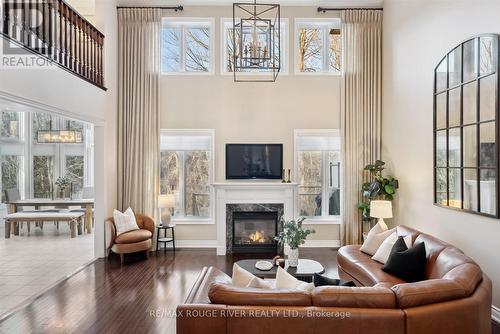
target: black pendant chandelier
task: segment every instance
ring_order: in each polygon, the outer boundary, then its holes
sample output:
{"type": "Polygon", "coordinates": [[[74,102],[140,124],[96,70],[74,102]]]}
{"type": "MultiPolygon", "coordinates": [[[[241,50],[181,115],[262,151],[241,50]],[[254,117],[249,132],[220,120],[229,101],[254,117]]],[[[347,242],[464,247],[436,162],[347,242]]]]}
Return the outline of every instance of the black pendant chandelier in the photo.
{"type": "Polygon", "coordinates": [[[259,4],[254,0],[254,4],[248,3],[233,3],[233,32],[232,37],[233,47],[233,70],[235,82],[275,82],[280,70],[280,5],[272,4],[259,4]]]}

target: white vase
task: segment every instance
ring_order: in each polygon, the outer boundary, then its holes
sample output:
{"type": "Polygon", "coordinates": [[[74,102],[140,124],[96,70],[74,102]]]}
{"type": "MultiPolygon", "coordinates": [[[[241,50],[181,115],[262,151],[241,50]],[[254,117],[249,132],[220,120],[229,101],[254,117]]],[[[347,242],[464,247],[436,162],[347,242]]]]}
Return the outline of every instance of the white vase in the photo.
{"type": "Polygon", "coordinates": [[[298,266],[299,258],[299,249],[297,248],[293,249],[291,247],[288,253],[288,266],[292,267],[296,267],[298,266]]]}

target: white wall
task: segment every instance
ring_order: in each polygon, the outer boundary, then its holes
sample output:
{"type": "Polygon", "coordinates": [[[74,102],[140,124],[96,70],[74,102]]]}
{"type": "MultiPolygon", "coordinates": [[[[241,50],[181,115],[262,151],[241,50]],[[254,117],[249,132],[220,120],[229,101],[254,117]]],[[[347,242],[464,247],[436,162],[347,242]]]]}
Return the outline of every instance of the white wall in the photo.
{"type": "Polygon", "coordinates": [[[66,0],[67,3],[73,8],[81,15],[90,22],[95,25],[96,23],[96,0],[66,0]]]}
{"type": "MultiPolygon", "coordinates": [[[[187,6],[183,12],[171,16],[198,17],[215,17],[215,74],[208,76],[162,76],[162,103],[161,128],[215,128],[215,181],[224,181],[225,176],[224,163],[225,144],[242,142],[259,143],[284,143],[284,168],[293,170],[293,129],[340,128],[340,76],[303,76],[293,74],[293,52],[294,18],[329,17],[323,14],[318,15],[315,7],[282,7],[282,18],[289,18],[288,43],[289,75],[279,75],[276,83],[235,83],[232,76],[220,75],[221,57],[221,18],[232,18],[232,10],[231,6],[203,7],[187,6]]],[[[216,226],[185,226],[177,225],[176,236],[180,239],[216,239],[216,226]]],[[[316,233],[308,239],[339,240],[339,228],[335,225],[315,225],[316,233]]]]}
{"type": "Polygon", "coordinates": [[[116,29],[116,11],[114,0],[96,0],[96,7],[100,9],[95,19],[97,28],[106,35],[105,46],[105,84],[109,90],[105,91],[56,66],[50,69],[6,69],[0,68],[0,99],[10,99],[23,102],[30,106],[27,110],[46,111],[95,124],[95,152],[96,224],[95,230],[96,240],[96,255],[103,256],[104,234],[104,217],[109,216],[116,205],[116,165],[116,62],[116,46],[117,40],[116,29]]]}
{"type": "Polygon", "coordinates": [[[117,119],[118,77],[118,56],[117,52],[118,46],[118,26],[115,0],[95,0],[96,14],[94,18],[96,23],[96,27],[105,35],[105,47],[104,45],[105,59],[104,67],[105,73],[105,84],[107,89],[105,101],[99,107],[97,112],[105,118],[105,124],[101,128],[102,134],[101,138],[95,138],[95,145],[101,147],[100,152],[102,154],[100,162],[96,159],[96,164],[102,171],[100,180],[95,179],[96,185],[100,181],[104,189],[102,193],[103,197],[102,201],[104,206],[104,216],[98,231],[96,227],[97,245],[104,245],[104,219],[112,216],[113,209],[117,207],[117,184],[118,180],[117,175],[118,162],[117,151],[117,129],[118,123],[117,119]]]}
{"type": "Polygon", "coordinates": [[[405,224],[434,235],[457,246],[479,263],[488,276],[493,279],[494,291],[493,303],[500,306],[500,261],[498,257],[500,238],[500,220],[440,208],[433,206],[433,98],[433,70],[442,56],[463,40],[473,35],[483,33],[500,33],[500,21],[497,16],[500,11],[500,1],[490,0],[422,0],[418,1],[394,0],[384,0],[383,51],[383,81],[384,85],[383,102],[383,159],[388,162],[391,170],[401,183],[397,201],[396,215],[391,224],[405,224]]]}

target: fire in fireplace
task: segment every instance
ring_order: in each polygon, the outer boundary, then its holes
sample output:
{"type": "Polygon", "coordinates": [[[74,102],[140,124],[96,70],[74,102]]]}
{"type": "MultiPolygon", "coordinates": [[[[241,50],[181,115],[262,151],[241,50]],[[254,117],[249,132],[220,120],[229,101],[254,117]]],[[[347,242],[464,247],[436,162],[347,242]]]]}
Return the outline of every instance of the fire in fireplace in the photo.
{"type": "Polygon", "coordinates": [[[278,212],[274,211],[235,211],[233,214],[233,243],[232,247],[233,253],[244,252],[275,252],[277,249],[277,244],[273,238],[277,235],[278,219],[278,212]]]}

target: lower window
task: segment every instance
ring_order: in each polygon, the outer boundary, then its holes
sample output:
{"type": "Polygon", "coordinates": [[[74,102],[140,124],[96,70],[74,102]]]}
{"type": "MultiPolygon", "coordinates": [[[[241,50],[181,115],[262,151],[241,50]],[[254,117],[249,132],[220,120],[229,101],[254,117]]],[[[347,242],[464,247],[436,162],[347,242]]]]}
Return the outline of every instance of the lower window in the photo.
{"type": "Polygon", "coordinates": [[[71,179],[71,184],[72,198],[81,198],[84,184],[84,155],[67,155],[65,161],[65,171],[66,171],[65,175],[71,179]]]}
{"type": "Polygon", "coordinates": [[[308,217],[324,218],[331,217],[340,216],[340,140],[338,132],[334,130],[318,132],[315,130],[296,130],[295,140],[296,146],[296,179],[299,184],[298,201],[298,215],[308,217]]]}
{"type": "Polygon", "coordinates": [[[33,198],[51,198],[53,195],[52,190],[52,186],[54,183],[54,156],[33,156],[33,198]]]}
{"type": "Polygon", "coordinates": [[[173,194],[175,198],[175,207],[173,210],[175,218],[211,218],[211,213],[212,201],[210,187],[212,180],[212,132],[202,130],[194,132],[187,131],[184,135],[182,130],[162,130],[160,161],[160,194],[173,194]]]}
{"type": "Polygon", "coordinates": [[[1,201],[3,202],[6,200],[5,195],[5,190],[17,188],[18,189],[22,188],[21,182],[22,182],[21,176],[22,166],[21,167],[22,160],[22,156],[10,155],[2,155],[0,157],[1,171],[0,169],[1,177],[1,187],[2,191],[1,196],[1,201]]]}

